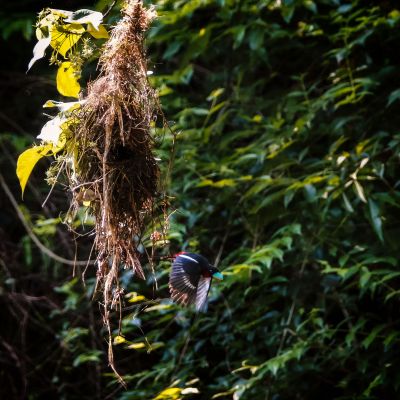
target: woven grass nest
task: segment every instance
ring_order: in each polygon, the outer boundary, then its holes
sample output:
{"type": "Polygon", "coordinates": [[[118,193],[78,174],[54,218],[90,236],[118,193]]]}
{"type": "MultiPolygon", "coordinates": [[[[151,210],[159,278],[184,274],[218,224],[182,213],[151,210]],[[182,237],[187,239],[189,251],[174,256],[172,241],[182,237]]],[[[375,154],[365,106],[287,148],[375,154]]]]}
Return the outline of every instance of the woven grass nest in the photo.
{"type": "Polygon", "coordinates": [[[137,249],[146,218],[152,215],[159,181],[159,169],[152,153],[153,143],[150,128],[158,109],[156,93],[149,85],[147,75],[147,62],[143,44],[144,34],[155,15],[153,11],[144,7],[141,1],[132,0],[127,2],[123,10],[123,18],[113,29],[99,62],[100,72],[98,78],[88,85],[88,92],[82,107],[78,112],[77,121],[72,133],[77,156],[76,166],[70,178],[70,185],[73,195],[72,208],[76,210],[82,205],[82,199],[90,202],[95,219],[95,246],[97,253],[97,289],[102,289],[104,296],[104,317],[109,329],[111,347],[111,333],[109,323],[109,310],[120,298],[118,275],[121,267],[132,268],[136,276],[144,279],[144,273],[139,260],[139,254],[137,249]]]}

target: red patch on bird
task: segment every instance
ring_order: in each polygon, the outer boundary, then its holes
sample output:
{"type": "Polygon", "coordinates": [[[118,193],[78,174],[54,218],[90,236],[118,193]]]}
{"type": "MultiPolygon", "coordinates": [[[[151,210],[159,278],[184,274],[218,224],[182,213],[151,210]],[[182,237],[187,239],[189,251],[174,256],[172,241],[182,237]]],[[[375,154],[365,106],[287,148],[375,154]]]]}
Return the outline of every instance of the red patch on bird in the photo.
{"type": "Polygon", "coordinates": [[[209,278],[213,275],[207,270],[203,270],[205,271],[202,271],[202,276],[205,278],[209,278]]]}
{"type": "Polygon", "coordinates": [[[174,256],[174,259],[178,257],[180,255],[188,253],[184,251],[174,254],[173,258],[174,256]]]}

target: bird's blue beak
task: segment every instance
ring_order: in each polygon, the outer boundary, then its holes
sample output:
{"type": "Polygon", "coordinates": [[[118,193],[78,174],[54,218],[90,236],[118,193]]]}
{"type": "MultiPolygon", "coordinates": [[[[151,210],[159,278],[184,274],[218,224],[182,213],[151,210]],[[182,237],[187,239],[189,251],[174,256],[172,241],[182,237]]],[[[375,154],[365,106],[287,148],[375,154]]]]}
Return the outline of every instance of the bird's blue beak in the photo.
{"type": "Polygon", "coordinates": [[[217,279],[219,280],[223,280],[223,276],[222,273],[218,272],[217,272],[213,274],[212,277],[217,279]]]}

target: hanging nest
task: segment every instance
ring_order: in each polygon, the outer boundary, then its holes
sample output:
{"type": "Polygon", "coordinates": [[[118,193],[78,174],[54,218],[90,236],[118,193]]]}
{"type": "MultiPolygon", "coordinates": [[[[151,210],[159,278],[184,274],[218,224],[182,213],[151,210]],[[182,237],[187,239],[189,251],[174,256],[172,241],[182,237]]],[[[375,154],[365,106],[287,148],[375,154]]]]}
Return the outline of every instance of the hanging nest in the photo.
{"type": "Polygon", "coordinates": [[[155,92],[149,85],[147,77],[147,62],[143,44],[144,34],[155,15],[153,10],[144,8],[141,1],[131,0],[124,7],[122,20],[114,27],[99,62],[100,72],[99,77],[88,85],[88,91],[82,107],[77,113],[77,123],[72,130],[75,153],[74,171],[70,175],[70,185],[73,195],[72,207],[75,211],[82,205],[82,201],[90,203],[95,219],[95,247],[97,251],[97,288],[102,288],[104,296],[104,318],[109,329],[111,347],[111,333],[109,323],[109,310],[119,299],[120,293],[118,279],[120,267],[132,268],[136,276],[144,279],[144,273],[139,260],[139,253],[137,249],[146,218],[151,216],[156,196],[159,177],[159,169],[152,152],[153,142],[150,130],[157,108],[157,100],[155,92]]]}

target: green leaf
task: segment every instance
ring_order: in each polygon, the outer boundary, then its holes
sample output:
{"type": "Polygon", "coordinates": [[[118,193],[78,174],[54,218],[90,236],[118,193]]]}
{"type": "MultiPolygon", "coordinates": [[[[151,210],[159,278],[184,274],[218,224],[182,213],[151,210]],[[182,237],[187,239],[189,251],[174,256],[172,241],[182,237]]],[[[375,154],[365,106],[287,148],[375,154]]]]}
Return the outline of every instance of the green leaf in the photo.
{"type": "Polygon", "coordinates": [[[371,272],[366,267],[362,267],[361,270],[361,274],[359,282],[361,288],[365,288],[369,281],[371,277],[371,272]]]}
{"type": "Polygon", "coordinates": [[[354,211],[354,210],[352,206],[345,193],[343,191],[342,196],[346,210],[351,213],[355,212],[354,211]]]}
{"type": "Polygon", "coordinates": [[[365,196],[363,188],[359,182],[357,181],[359,180],[354,180],[353,182],[355,189],[356,193],[362,202],[367,203],[367,200],[365,196]]]}
{"type": "Polygon", "coordinates": [[[397,90],[392,91],[389,96],[388,99],[387,103],[387,107],[388,107],[394,103],[396,101],[400,99],[400,89],[395,89],[397,90]]]}
{"type": "Polygon", "coordinates": [[[165,60],[169,60],[171,58],[178,52],[182,45],[182,42],[180,41],[174,41],[170,43],[169,44],[166,50],[163,55],[163,57],[165,60]]]}
{"type": "Polygon", "coordinates": [[[373,343],[377,336],[385,327],[385,326],[386,325],[382,324],[374,327],[370,333],[362,342],[362,346],[366,349],[368,349],[372,343],[373,343]]]}
{"type": "Polygon", "coordinates": [[[262,47],[264,39],[265,29],[260,27],[254,27],[250,32],[248,37],[249,43],[249,45],[252,50],[256,50],[262,47]]]}
{"type": "Polygon", "coordinates": [[[372,225],[381,242],[383,243],[384,241],[382,227],[382,220],[380,216],[380,211],[378,206],[371,198],[368,200],[370,216],[372,225]]]}
{"type": "Polygon", "coordinates": [[[382,375],[380,372],[379,374],[375,376],[375,377],[372,381],[368,386],[366,390],[363,392],[363,396],[370,397],[371,393],[372,390],[377,387],[381,386],[384,380],[382,375]]]}
{"type": "Polygon", "coordinates": [[[82,364],[90,362],[99,362],[101,358],[102,352],[98,350],[92,350],[94,351],[87,352],[83,354],[81,354],[75,358],[72,364],[75,368],[76,367],[82,364]]]}

